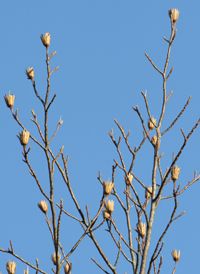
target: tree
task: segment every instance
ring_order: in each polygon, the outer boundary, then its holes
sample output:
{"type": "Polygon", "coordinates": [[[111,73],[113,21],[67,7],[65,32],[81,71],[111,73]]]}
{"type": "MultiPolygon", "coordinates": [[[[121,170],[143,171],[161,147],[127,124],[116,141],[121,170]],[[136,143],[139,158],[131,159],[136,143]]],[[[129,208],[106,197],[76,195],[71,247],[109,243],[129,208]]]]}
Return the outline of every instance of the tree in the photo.
{"type": "MultiPolygon", "coordinates": [[[[162,265],[162,259],[161,252],[164,245],[163,239],[173,221],[181,217],[184,213],[176,215],[178,196],[184,192],[190,185],[199,180],[200,176],[195,172],[194,179],[181,189],[177,182],[180,173],[180,169],[176,164],[191,135],[198,125],[200,121],[199,119],[187,134],[181,129],[184,141],[179,151],[173,154],[173,159],[166,170],[163,170],[162,165],[161,138],[165,134],[172,128],[183,113],[191,98],[189,98],[185,105],[175,119],[165,130],[161,130],[161,127],[165,113],[165,109],[168,101],[172,95],[172,92],[168,94],[166,88],[166,83],[172,72],[173,68],[167,73],[171,49],[173,43],[176,36],[176,30],[175,28],[179,13],[177,9],[173,9],[168,12],[171,20],[171,35],[169,39],[164,38],[168,45],[168,50],[163,72],[158,68],[147,54],[146,56],[157,72],[161,74],[163,81],[163,101],[161,107],[161,113],[158,119],[154,119],[151,113],[148,102],[146,93],[142,92],[149,118],[148,121],[144,121],[143,117],[138,107],[133,107],[141,122],[143,130],[143,137],[139,145],[133,149],[129,144],[129,139],[130,131],[126,134],[123,127],[115,119],[115,122],[121,134],[117,142],[112,129],[109,134],[119,156],[119,160],[114,160],[114,164],[112,167],[112,180],[103,180],[100,171],[98,179],[103,189],[103,194],[101,198],[99,207],[96,211],[96,215],[91,220],[88,207],[86,205],[86,215],[79,204],[73,192],[70,182],[67,164],[70,158],[64,155],[64,147],[62,146],[58,154],[55,156],[50,147],[50,143],[54,138],[59,128],[63,122],[61,118],[58,123],[57,127],[52,137],[48,137],[48,112],[56,97],[56,93],[49,101],[50,89],[50,78],[52,74],[58,67],[51,71],[50,68],[50,59],[54,56],[56,52],[49,55],[50,38],[50,34],[41,35],[41,40],[46,49],[47,79],[47,88],[44,100],[37,91],[34,76],[34,69],[29,67],[26,71],[27,77],[31,80],[35,94],[41,103],[44,109],[44,134],[37,120],[37,116],[32,109],[33,118],[31,119],[36,126],[40,135],[42,141],[40,142],[28,132],[18,118],[18,112],[13,111],[15,96],[10,94],[5,96],[5,100],[7,105],[11,110],[13,116],[23,130],[18,137],[23,148],[23,153],[24,161],[28,166],[30,174],[35,180],[37,185],[45,200],[38,203],[38,206],[45,215],[47,224],[51,234],[55,252],[51,255],[52,261],[55,266],[55,273],[60,273],[61,266],[65,264],[65,273],[70,273],[72,265],[69,258],[86,235],[90,237],[110,271],[117,274],[117,264],[122,255],[132,266],[133,273],[149,273],[153,267],[155,273],[159,273],[162,265]],[[158,238],[158,242],[149,259],[147,255],[150,247],[152,230],[156,211],[161,202],[167,199],[173,199],[174,205],[172,212],[163,232],[158,238]],[[133,169],[138,154],[146,142],[153,148],[153,158],[152,181],[151,186],[146,185],[134,174],[133,169]],[[46,157],[49,175],[49,192],[44,191],[44,186],[40,181],[29,160],[30,147],[28,147],[30,137],[44,152],[46,157]],[[60,234],[61,217],[64,213],[81,224],[84,233],[77,240],[68,253],[65,253],[60,234]],[[54,175],[55,167],[57,167],[63,179],[79,214],[78,218],[68,213],[64,208],[62,198],[59,204],[54,201],[54,190],[55,186],[54,175]],[[96,230],[100,231],[105,224],[117,248],[116,259],[113,264],[104,252],[97,240],[95,236],[96,230]],[[114,201],[109,199],[112,194],[115,199],[115,204],[118,202],[126,218],[127,238],[119,231],[114,209],[114,201]],[[116,181],[116,171],[121,171],[124,178],[125,192],[125,203],[121,197],[122,193],[118,193],[116,181]],[[121,139],[124,139],[126,146],[132,158],[130,163],[126,164],[121,149],[121,139]],[[171,184],[171,193],[167,195],[163,195],[165,187],[171,184]],[[134,227],[137,237],[135,243],[134,240],[132,223],[134,223],[134,227]],[[143,192],[143,196],[138,195],[138,187],[142,187],[143,192]],[[156,260],[158,259],[158,271],[156,271],[156,260]],[[154,129],[155,135],[151,137],[149,136],[154,129]],[[103,221],[100,217],[101,212],[103,212],[103,221]],[[131,223],[132,215],[133,211],[135,215],[131,223]],[[159,174],[160,178],[156,175],[159,174]]],[[[0,249],[2,252],[9,253],[22,261],[24,260],[15,253],[11,241],[11,246],[8,250],[0,249]]],[[[175,262],[174,273],[180,257],[180,252],[174,249],[172,256],[175,262]]],[[[40,272],[45,273],[40,267],[37,260],[36,265],[26,262],[27,265],[40,272]]],[[[15,263],[8,262],[7,269],[9,273],[15,273],[15,263]]],[[[105,273],[109,272],[94,259],[93,260],[105,273]]]]}

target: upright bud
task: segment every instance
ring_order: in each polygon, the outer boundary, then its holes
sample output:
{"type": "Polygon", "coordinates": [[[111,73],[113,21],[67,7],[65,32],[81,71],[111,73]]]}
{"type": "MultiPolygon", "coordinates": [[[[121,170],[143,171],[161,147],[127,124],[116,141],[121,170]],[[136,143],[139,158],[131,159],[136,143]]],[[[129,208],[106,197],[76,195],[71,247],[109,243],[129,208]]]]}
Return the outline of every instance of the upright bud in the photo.
{"type": "Polygon", "coordinates": [[[23,130],[20,134],[19,132],[19,136],[16,136],[19,138],[21,145],[26,146],[28,144],[29,140],[30,134],[27,130],[23,130]]]}
{"type": "Polygon", "coordinates": [[[39,204],[38,202],[38,206],[42,212],[46,214],[48,210],[48,205],[46,201],[42,201],[42,199],[39,204]]]}
{"type": "Polygon", "coordinates": [[[157,143],[157,137],[158,136],[154,135],[151,140],[151,142],[152,142],[155,147],[157,143]]]}
{"type": "Polygon", "coordinates": [[[106,181],[106,183],[104,180],[103,185],[103,191],[105,196],[106,194],[106,196],[110,195],[112,190],[114,187],[114,182],[113,184],[110,180],[110,182],[106,181]]]}
{"type": "Polygon", "coordinates": [[[50,34],[49,33],[45,33],[45,35],[41,34],[41,36],[40,37],[42,42],[45,47],[48,47],[50,44],[50,34]]]}
{"type": "Polygon", "coordinates": [[[152,189],[152,187],[149,187],[146,189],[145,190],[145,197],[148,201],[151,197],[152,189]],[[148,189],[149,191],[146,190],[148,189]],[[150,192],[150,193],[149,194],[149,192],[150,192]]]}
{"type": "Polygon", "coordinates": [[[131,173],[127,173],[129,174],[125,175],[125,181],[126,185],[128,185],[132,184],[133,180],[133,175],[131,173]]]}
{"type": "MultiPolygon", "coordinates": [[[[51,255],[51,259],[54,265],[56,265],[56,255],[54,251],[54,254],[51,255]]],[[[59,262],[61,258],[61,257],[60,253],[59,256],[59,262]]]]}
{"type": "Polygon", "coordinates": [[[70,263],[66,263],[64,267],[64,270],[65,274],[71,274],[72,264],[73,263],[68,264],[70,263]]]}
{"type": "Polygon", "coordinates": [[[109,219],[110,218],[110,214],[105,210],[103,210],[103,218],[105,219],[109,219]]]}
{"type": "Polygon", "coordinates": [[[114,210],[114,201],[112,200],[108,200],[107,205],[105,202],[105,207],[107,212],[110,213],[112,213],[114,210]]]}
{"type": "Polygon", "coordinates": [[[34,72],[33,67],[29,68],[29,66],[27,70],[26,68],[26,74],[28,78],[29,79],[33,80],[34,76],[34,72]]]}
{"type": "Polygon", "coordinates": [[[171,254],[173,259],[175,262],[176,262],[180,260],[180,249],[177,255],[177,250],[174,251],[173,250],[171,254]]]}
{"type": "Polygon", "coordinates": [[[8,272],[8,274],[15,274],[16,267],[16,263],[13,261],[12,263],[9,259],[9,261],[6,265],[6,268],[8,272]]]}
{"type": "Polygon", "coordinates": [[[8,108],[12,109],[14,105],[15,95],[11,95],[10,92],[10,90],[8,96],[6,94],[4,97],[7,107],[10,107],[8,108]]]}
{"type": "Polygon", "coordinates": [[[137,224],[137,226],[138,232],[140,237],[144,238],[146,234],[146,224],[141,222],[137,224]]]}
{"type": "Polygon", "coordinates": [[[172,8],[172,9],[168,11],[169,16],[170,18],[174,23],[178,21],[179,13],[178,9],[176,9],[172,8]]]}
{"type": "Polygon", "coordinates": [[[181,168],[178,168],[178,166],[173,166],[171,172],[171,178],[174,182],[175,181],[178,179],[180,171],[181,168]]]}
{"type": "Polygon", "coordinates": [[[154,125],[156,125],[156,119],[152,118],[148,120],[148,127],[150,130],[154,129],[154,125]]]}

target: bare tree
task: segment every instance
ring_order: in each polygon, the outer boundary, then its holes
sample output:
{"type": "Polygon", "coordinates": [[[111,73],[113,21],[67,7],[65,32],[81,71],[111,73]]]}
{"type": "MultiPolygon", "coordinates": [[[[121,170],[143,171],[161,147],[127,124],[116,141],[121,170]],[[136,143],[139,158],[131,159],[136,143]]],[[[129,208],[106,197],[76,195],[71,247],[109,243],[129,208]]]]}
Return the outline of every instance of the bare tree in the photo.
{"type": "MultiPolygon", "coordinates": [[[[114,137],[113,128],[109,134],[113,143],[116,148],[119,160],[115,159],[112,168],[112,180],[103,181],[100,171],[98,179],[102,186],[103,192],[98,208],[96,210],[96,215],[91,218],[87,204],[85,214],[74,194],[70,182],[68,167],[68,163],[69,157],[64,155],[64,146],[61,147],[59,152],[55,154],[51,149],[51,141],[54,139],[59,128],[63,122],[60,118],[53,136],[49,136],[48,127],[48,112],[56,97],[56,94],[50,99],[50,79],[52,75],[58,68],[50,70],[50,60],[56,53],[49,54],[50,38],[50,34],[41,35],[41,40],[46,49],[47,83],[46,95],[44,99],[38,94],[34,77],[34,68],[29,68],[25,71],[32,84],[35,95],[40,101],[44,111],[44,129],[42,129],[37,120],[37,114],[32,110],[33,118],[30,118],[37,128],[41,139],[37,140],[26,128],[18,118],[18,112],[13,110],[14,105],[15,95],[10,94],[4,97],[7,105],[10,109],[13,117],[23,130],[18,137],[20,142],[23,147],[23,160],[28,167],[30,174],[34,179],[39,189],[45,200],[38,203],[39,209],[44,213],[47,226],[51,236],[54,247],[54,254],[51,255],[52,264],[54,265],[53,272],[59,274],[63,265],[65,274],[72,272],[72,264],[70,261],[70,256],[76,249],[86,235],[91,239],[106,264],[108,271],[93,258],[94,263],[105,273],[117,273],[117,269],[120,256],[124,257],[127,263],[131,265],[133,274],[149,274],[152,272],[156,274],[161,273],[162,262],[163,258],[161,254],[164,244],[163,239],[169,228],[172,223],[184,214],[184,212],[176,216],[178,204],[178,196],[182,194],[187,188],[200,179],[200,175],[195,171],[194,178],[190,181],[182,188],[177,183],[180,171],[180,168],[176,164],[184,149],[188,140],[200,122],[200,118],[187,135],[181,127],[183,138],[183,143],[177,154],[173,153],[173,158],[166,170],[163,170],[162,163],[162,159],[163,153],[160,148],[161,139],[164,134],[167,134],[181,116],[190,102],[191,96],[170,125],[166,129],[162,130],[161,129],[167,103],[173,92],[167,93],[166,84],[173,71],[173,67],[167,73],[172,45],[176,36],[177,30],[175,29],[179,14],[178,9],[170,9],[169,14],[171,25],[171,34],[169,39],[163,37],[168,45],[167,55],[163,70],[159,69],[148,55],[145,54],[147,58],[153,67],[160,75],[163,81],[162,89],[163,93],[163,100],[161,106],[161,113],[157,119],[153,118],[148,102],[146,93],[142,92],[148,115],[148,121],[144,120],[138,106],[132,107],[141,122],[143,130],[143,137],[140,143],[132,149],[129,143],[130,130],[126,135],[124,128],[119,124],[117,120],[114,120],[120,132],[118,140],[114,137]],[[134,174],[133,169],[136,159],[137,153],[142,149],[145,142],[154,148],[153,158],[152,179],[151,186],[147,186],[134,174]],[[166,199],[174,201],[174,206],[164,230],[158,238],[157,243],[153,252],[148,261],[148,254],[151,241],[154,220],[158,206],[166,199]],[[27,146],[30,138],[45,153],[48,169],[49,191],[45,192],[43,186],[29,160],[29,154],[32,148],[27,146]],[[81,225],[83,231],[81,236],[66,254],[66,252],[60,237],[60,230],[61,218],[63,213],[81,225]],[[62,198],[59,204],[54,200],[54,169],[57,168],[68,190],[79,215],[78,217],[72,215],[64,209],[62,198]],[[95,236],[94,231],[103,229],[101,228],[106,224],[107,230],[116,246],[116,258],[113,263],[105,253],[95,236]],[[116,203],[120,205],[126,219],[124,225],[127,231],[128,237],[122,234],[118,226],[118,221],[114,219],[114,201],[108,198],[111,194],[114,198],[116,203]],[[115,172],[118,168],[123,173],[124,179],[124,193],[118,193],[115,177],[115,172]],[[123,139],[132,159],[126,167],[120,145],[123,139]],[[170,193],[165,197],[162,192],[170,181],[173,186],[170,193]],[[142,187],[144,196],[142,198],[138,193],[138,187],[142,187]],[[133,228],[137,234],[136,240],[133,236],[133,228]],[[103,220],[99,219],[101,211],[103,214],[103,220]],[[153,130],[155,134],[151,139],[150,134],[153,130]],[[122,195],[126,195],[125,203],[123,202],[122,195]],[[156,260],[158,260],[158,271],[156,268],[156,260]],[[59,214],[56,213],[56,208],[59,209],[59,214]],[[59,157],[62,161],[62,164],[59,163],[59,157]],[[159,181],[157,174],[159,174],[159,181]]],[[[30,263],[23,258],[23,254],[18,256],[15,252],[11,240],[9,249],[0,249],[1,252],[9,253],[19,260],[23,262],[38,273],[48,273],[40,268],[38,259],[36,259],[36,264],[30,263]]],[[[171,256],[176,263],[171,273],[175,273],[178,262],[180,258],[180,251],[174,250],[171,256]]],[[[14,274],[16,269],[16,263],[10,261],[6,264],[6,268],[9,274],[14,274]]]]}

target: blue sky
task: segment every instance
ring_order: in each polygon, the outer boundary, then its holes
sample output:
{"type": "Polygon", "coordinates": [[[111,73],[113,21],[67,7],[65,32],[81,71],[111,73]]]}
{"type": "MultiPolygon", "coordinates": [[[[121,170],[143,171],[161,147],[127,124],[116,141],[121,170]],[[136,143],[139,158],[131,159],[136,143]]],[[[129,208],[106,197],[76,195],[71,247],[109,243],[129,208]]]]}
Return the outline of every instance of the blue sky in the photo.
{"type": "MultiPolygon", "coordinates": [[[[1,96],[0,104],[1,114],[1,148],[2,158],[1,165],[0,204],[1,226],[0,248],[7,249],[12,239],[15,252],[33,264],[39,259],[41,269],[49,273],[53,267],[50,257],[54,251],[49,232],[43,215],[36,205],[43,198],[22,159],[22,148],[16,136],[21,129],[14,120],[2,97],[10,91],[16,96],[14,111],[18,108],[18,117],[26,128],[39,140],[39,135],[35,126],[30,120],[32,108],[37,115],[39,124],[43,127],[43,113],[40,102],[35,96],[30,82],[24,72],[27,67],[34,67],[36,86],[39,93],[44,99],[46,87],[45,49],[40,40],[40,35],[49,32],[51,36],[50,54],[56,50],[57,54],[51,59],[50,68],[60,67],[51,77],[50,99],[56,92],[57,96],[49,112],[49,136],[53,133],[61,115],[64,122],[51,144],[52,149],[56,155],[64,144],[64,154],[70,156],[68,165],[71,184],[81,207],[85,213],[85,205],[88,205],[91,217],[96,214],[102,194],[102,188],[97,179],[99,169],[103,180],[111,179],[113,159],[119,159],[116,150],[108,134],[113,127],[116,140],[120,133],[114,122],[114,117],[124,128],[126,133],[131,129],[130,143],[133,148],[140,143],[142,136],[142,126],[132,107],[138,105],[144,119],[148,118],[141,92],[146,90],[151,113],[155,118],[159,116],[162,102],[162,78],[153,68],[143,53],[147,52],[159,69],[163,69],[168,45],[163,39],[164,35],[167,39],[170,34],[170,22],[167,11],[173,7],[181,10],[177,26],[177,35],[173,45],[169,67],[174,66],[174,70],[167,83],[167,92],[175,91],[168,102],[162,129],[166,128],[181,110],[190,95],[193,95],[190,104],[174,128],[162,138],[160,152],[165,152],[161,163],[164,171],[170,164],[173,152],[177,153],[183,142],[180,127],[187,134],[199,118],[199,15],[200,5],[199,1],[193,1],[191,5],[186,1],[42,1],[29,2],[25,1],[2,1],[0,8],[1,96]]],[[[174,263],[171,257],[171,251],[175,249],[182,250],[176,273],[197,273],[200,241],[199,236],[199,181],[178,198],[179,206],[176,214],[186,211],[183,217],[172,224],[164,240],[162,273],[172,273],[174,263]]],[[[196,129],[177,164],[181,167],[179,182],[183,188],[193,178],[194,170],[199,174],[199,140],[200,128],[196,129]]],[[[91,256],[106,268],[103,262],[90,239],[86,237],[69,260],[73,262],[72,273],[102,273],[91,260],[91,256]]],[[[153,148],[147,141],[142,150],[138,153],[133,173],[148,186],[151,184],[151,173],[153,161],[153,148]]],[[[82,234],[81,226],[63,214],[61,225],[61,241],[66,254],[82,234]]],[[[45,157],[34,143],[30,141],[31,150],[29,159],[44,189],[48,191],[48,181],[45,157]]],[[[161,203],[155,219],[151,251],[170,217],[173,206],[172,201],[165,200],[161,203]]],[[[64,209],[70,213],[78,216],[60,174],[55,170],[55,201],[64,200],[64,209]]],[[[104,226],[95,234],[103,249],[114,264],[117,252],[104,226]]],[[[123,213],[116,202],[113,215],[121,231],[126,235],[123,213]]],[[[118,169],[115,180],[117,189],[124,201],[123,175],[118,169]]],[[[8,260],[16,260],[11,255],[0,253],[0,271],[6,274],[5,265],[8,260]]],[[[122,258],[119,264],[118,273],[131,273],[131,269],[122,258]]],[[[127,167],[131,159],[126,147],[122,144],[122,151],[127,167]]],[[[21,273],[27,267],[17,260],[17,273],[21,273]]],[[[138,193],[142,196],[144,191],[135,183],[138,193]]],[[[133,210],[132,227],[135,228],[136,217],[133,210]]],[[[171,192],[173,186],[168,186],[166,194],[171,192]]],[[[132,234],[135,241],[136,234],[132,234]]]]}

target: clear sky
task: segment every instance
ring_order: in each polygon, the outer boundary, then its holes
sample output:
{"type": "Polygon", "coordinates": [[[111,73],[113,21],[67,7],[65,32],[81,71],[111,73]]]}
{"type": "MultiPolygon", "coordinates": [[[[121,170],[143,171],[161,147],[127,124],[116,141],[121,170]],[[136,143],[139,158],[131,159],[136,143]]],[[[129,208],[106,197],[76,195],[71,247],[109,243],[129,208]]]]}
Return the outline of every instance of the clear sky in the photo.
{"type": "MultiPolygon", "coordinates": [[[[58,94],[49,112],[49,135],[53,134],[61,115],[64,122],[51,144],[52,149],[56,155],[64,144],[64,154],[70,156],[68,165],[71,184],[83,212],[87,203],[91,218],[96,214],[102,194],[102,188],[97,178],[100,169],[104,180],[111,179],[113,159],[119,159],[116,150],[108,134],[113,127],[116,140],[120,133],[114,122],[115,118],[124,128],[126,133],[131,129],[130,142],[132,148],[139,145],[142,137],[142,126],[132,107],[138,105],[146,124],[148,118],[141,92],[146,90],[151,113],[155,118],[159,116],[162,102],[162,78],[153,68],[145,56],[145,51],[162,71],[166,57],[167,44],[162,37],[170,38],[170,20],[167,11],[174,7],[180,10],[179,20],[176,25],[177,35],[173,45],[169,67],[174,66],[174,70],[167,84],[167,92],[175,91],[168,102],[162,129],[167,128],[192,94],[192,99],[187,109],[172,131],[163,136],[160,151],[165,153],[161,162],[163,171],[171,164],[173,152],[177,153],[183,143],[183,139],[180,128],[187,134],[199,118],[200,85],[199,80],[199,21],[200,1],[175,1],[70,1],[1,1],[0,7],[1,97],[0,103],[1,115],[1,140],[0,207],[1,225],[0,248],[7,249],[12,239],[15,252],[29,262],[35,265],[35,259],[39,258],[40,268],[50,273],[53,266],[50,257],[54,250],[44,216],[37,207],[37,203],[44,199],[22,160],[22,148],[16,135],[22,130],[12,116],[2,97],[10,91],[16,96],[14,111],[18,108],[18,117],[26,128],[39,140],[39,135],[35,126],[30,119],[32,108],[38,116],[38,121],[43,129],[43,113],[41,104],[35,96],[31,83],[25,75],[25,68],[34,67],[36,86],[39,93],[44,99],[46,83],[45,49],[40,40],[40,35],[49,32],[51,36],[50,54],[56,50],[57,54],[51,59],[50,68],[60,67],[51,77],[50,98],[58,94]]],[[[164,239],[162,273],[172,273],[174,265],[171,255],[172,250],[181,249],[181,258],[178,264],[176,273],[198,273],[200,252],[199,223],[199,181],[178,198],[179,205],[177,215],[186,210],[185,215],[173,223],[164,239]]],[[[89,238],[85,238],[69,260],[73,262],[72,273],[103,273],[93,262],[91,256],[109,271],[89,238]]],[[[196,129],[177,164],[181,167],[179,182],[183,188],[193,178],[195,169],[199,172],[199,155],[200,151],[199,140],[200,128],[196,129]]],[[[138,153],[133,172],[147,187],[151,184],[151,173],[153,161],[153,148],[147,141],[142,150],[138,153]]],[[[63,214],[61,224],[61,242],[67,254],[82,233],[80,225],[63,214]]],[[[31,140],[29,159],[45,191],[49,190],[46,162],[43,153],[31,140]]],[[[174,201],[164,200],[160,205],[155,218],[151,252],[171,216],[174,201]]],[[[56,169],[55,174],[55,203],[63,197],[65,210],[79,217],[70,199],[62,178],[56,169]]],[[[118,252],[103,225],[96,234],[98,241],[113,264],[118,252]]],[[[8,254],[0,253],[0,272],[6,273],[5,264],[9,259],[18,263],[16,273],[23,273],[25,265],[8,254]]],[[[122,233],[126,237],[124,213],[120,209],[115,198],[115,209],[113,216],[122,233]]],[[[117,170],[115,180],[116,188],[123,200],[125,200],[123,174],[117,170]]],[[[121,260],[118,267],[118,273],[131,273],[131,269],[121,256],[121,260]]],[[[122,150],[126,165],[129,166],[131,158],[123,143],[122,150]]],[[[133,209],[131,226],[136,229],[136,217],[133,209]]],[[[143,189],[134,181],[135,186],[139,194],[144,196],[143,189]]],[[[165,194],[171,194],[173,185],[169,185],[165,194]]],[[[133,233],[133,242],[137,235],[133,233]]]]}

